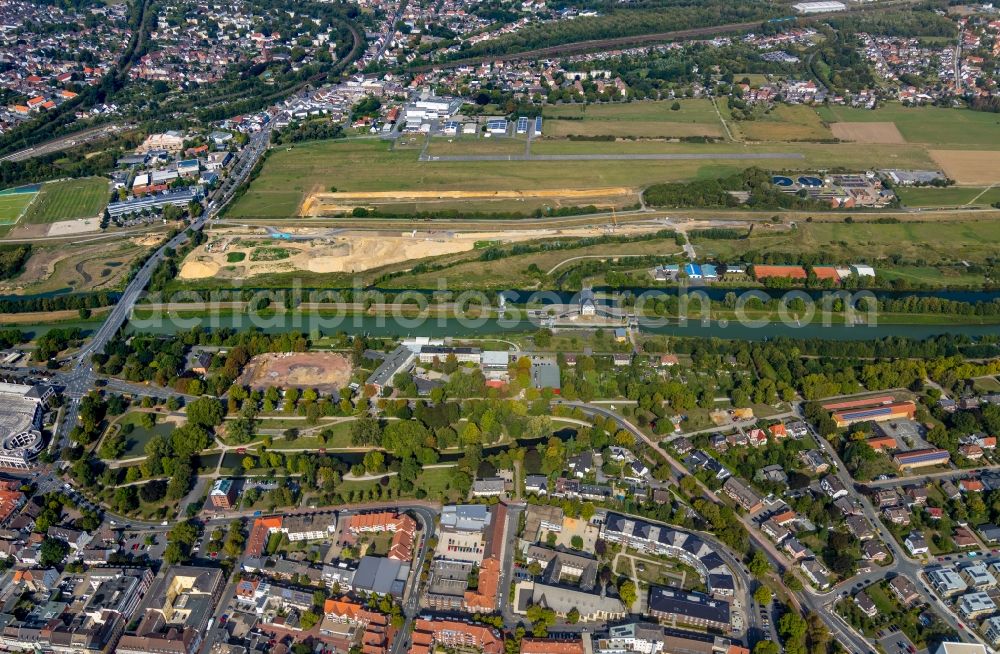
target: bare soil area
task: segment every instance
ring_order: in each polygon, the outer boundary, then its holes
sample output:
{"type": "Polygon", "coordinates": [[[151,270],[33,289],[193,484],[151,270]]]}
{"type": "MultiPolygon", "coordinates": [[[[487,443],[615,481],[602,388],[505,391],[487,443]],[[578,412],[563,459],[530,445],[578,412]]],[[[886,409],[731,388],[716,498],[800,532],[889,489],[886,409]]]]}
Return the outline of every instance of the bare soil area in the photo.
{"type": "Polygon", "coordinates": [[[265,389],[269,387],[296,388],[311,388],[323,393],[331,393],[345,387],[350,380],[352,368],[349,358],[341,354],[326,352],[306,352],[304,353],[271,353],[255,356],[245,367],[238,383],[247,385],[256,390],[265,389]]]}

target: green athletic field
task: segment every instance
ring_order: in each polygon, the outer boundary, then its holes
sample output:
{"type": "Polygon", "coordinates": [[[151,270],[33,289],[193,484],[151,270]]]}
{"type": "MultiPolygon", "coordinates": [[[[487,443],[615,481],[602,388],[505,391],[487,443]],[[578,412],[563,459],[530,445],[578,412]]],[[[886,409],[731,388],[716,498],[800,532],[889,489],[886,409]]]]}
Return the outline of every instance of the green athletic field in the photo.
{"type": "Polygon", "coordinates": [[[11,189],[0,192],[0,225],[11,225],[16,223],[34,198],[37,193],[35,190],[25,191],[18,189],[11,189]]]}
{"type": "Polygon", "coordinates": [[[39,196],[26,213],[25,222],[31,224],[43,224],[61,221],[95,217],[105,208],[110,196],[109,180],[98,177],[84,178],[45,183],[42,187],[39,196]]]}

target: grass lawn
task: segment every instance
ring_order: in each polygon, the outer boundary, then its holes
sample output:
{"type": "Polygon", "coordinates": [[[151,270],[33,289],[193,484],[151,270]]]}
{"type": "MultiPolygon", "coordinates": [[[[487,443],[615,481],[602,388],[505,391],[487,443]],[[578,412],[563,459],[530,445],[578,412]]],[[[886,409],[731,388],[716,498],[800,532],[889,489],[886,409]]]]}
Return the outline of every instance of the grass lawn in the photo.
{"type": "MultiPolygon", "coordinates": [[[[329,450],[351,448],[350,433],[351,422],[342,422],[313,430],[309,435],[301,436],[289,442],[283,437],[275,437],[271,448],[276,450],[285,449],[317,449],[324,448],[329,450]],[[334,434],[326,443],[320,440],[319,433],[328,430],[334,434]]],[[[296,427],[302,430],[308,428],[302,420],[296,427]]]]}
{"type": "Polygon", "coordinates": [[[564,105],[548,108],[544,111],[543,137],[563,137],[571,135],[652,138],[695,136],[707,136],[722,137],[723,131],[719,118],[710,100],[704,99],[685,99],[678,101],[680,108],[673,111],[674,101],[645,101],[622,104],[564,105]]]}
{"type": "Polygon", "coordinates": [[[455,490],[449,488],[453,469],[449,467],[443,467],[441,468],[432,468],[423,470],[415,482],[415,487],[425,491],[428,498],[435,498],[444,501],[459,501],[463,499],[455,490]]]}
{"type": "Polygon", "coordinates": [[[821,118],[828,122],[894,122],[902,135],[908,142],[929,144],[937,146],[946,145],[972,146],[980,150],[991,150],[1000,149],[1000,115],[986,112],[935,107],[905,107],[900,104],[889,104],[876,110],[831,106],[821,107],[816,110],[821,118]]]}
{"type": "Polygon", "coordinates": [[[993,393],[1000,392],[1000,381],[995,377],[985,377],[974,380],[974,386],[979,392],[993,393]]]}
{"type": "MultiPolygon", "coordinates": [[[[897,253],[907,260],[923,259],[930,267],[955,264],[962,260],[982,262],[993,256],[1000,242],[1000,220],[985,219],[977,222],[947,222],[939,220],[916,221],[893,224],[829,222],[798,223],[796,229],[770,233],[741,240],[705,242],[699,249],[699,256],[715,256],[725,259],[735,260],[750,253],[774,252],[801,253],[822,253],[833,262],[854,260],[861,251],[870,259],[880,259],[897,253]],[[948,239],[941,238],[942,233],[948,233],[948,239]]],[[[945,284],[957,282],[940,276],[935,280],[928,275],[927,281],[945,284]]],[[[901,269],[898,274],[922,274],[901,269]]],[[[881,272],[884,268],[878,265],[877,270],[881,272]]]]}
{"type": "Polygon", "coordinates": [[[25,216],[25,222],[33,224],[50,223],[60,221],[95,217],[106,205],[109,198],[110,186],[107,179],[96,177],[84,178],[45,183],[42,187],[36,202],[32,204],[25,216]]]}
{"type": "Polygon", "coordinates": [[[0,224],[7,225],[16,223],[20,218],[37,194],[36,192],[19,192],[15,193],[0,193],[0,224]]]}
{"type": "Polygon", "coordinates": [[[512,155],[524,155],[526,142],[524,138],[487,138],[467,136],[449,139],[439,138],[432,139],[427,151],[429,155],[436,156],[462,155],[471,154],[512,155]]]}
{"type": "Polygon", "coordinates": [[[987,189],[979,187],[963,187],[953,186],[944,188],[925,187],[915,188],[901,188],[895,189],[902,202],[905,206],[916,207],[934,206],[938,207],[957,206],[970,204],[979,205],[989,205],[994,202],[1000,201],[1000,189],[995,188],[987,189]]]}
{"type": "Polygon", "coordinates": [[[227,263],[238,263],[244,261],[246,258],[246,252],[228,252],[227,255],[227,263]]]}

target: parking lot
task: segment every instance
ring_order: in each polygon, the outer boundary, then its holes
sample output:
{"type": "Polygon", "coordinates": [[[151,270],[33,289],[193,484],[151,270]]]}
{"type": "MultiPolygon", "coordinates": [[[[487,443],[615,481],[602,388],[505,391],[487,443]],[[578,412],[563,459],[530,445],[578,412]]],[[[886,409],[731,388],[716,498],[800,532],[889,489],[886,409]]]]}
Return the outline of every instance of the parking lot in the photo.
{"type": "Polygon", "coordinates": [[[877,632],[876,637],[878,643],[886,654],[918,654],[918,651],[906,634],[901,631],[898,626],[891,626],[877,632]]]}

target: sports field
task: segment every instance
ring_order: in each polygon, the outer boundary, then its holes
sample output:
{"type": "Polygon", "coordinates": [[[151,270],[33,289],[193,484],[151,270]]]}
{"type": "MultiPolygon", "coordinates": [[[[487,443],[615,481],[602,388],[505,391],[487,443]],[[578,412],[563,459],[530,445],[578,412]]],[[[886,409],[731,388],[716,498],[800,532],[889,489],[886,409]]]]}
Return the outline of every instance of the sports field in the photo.
{"type": "Polygon", "coordinates": [[[673,110],[674,101],[643,101],[623,104],[561,105],[544,109],[543,137],[554,138],[571,136],[605,136],[647,138],[670,138],[692,136],[722,137],[723,131],[718,115],[710,100],[693,98],[678,100],[679,109],[673,110]]]}
{"type": "Polygon", "coordinates": [[[109,200],[110,188],[108,180],[100,177],[83,178],[44,183],[37,198],[25,215],[25,222],[31,224],[44,224],[73,219],[94,217],[103,210],[109,200]]]}
{"type": "Polygon", "coordinates": [[[31,203],[37,194],[35,187],[29,187],[33,190],[11,189],[0,192],[0,225],[11,225],[18,222],[25,210],[31,203]]]}

